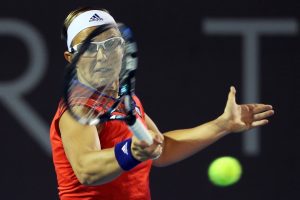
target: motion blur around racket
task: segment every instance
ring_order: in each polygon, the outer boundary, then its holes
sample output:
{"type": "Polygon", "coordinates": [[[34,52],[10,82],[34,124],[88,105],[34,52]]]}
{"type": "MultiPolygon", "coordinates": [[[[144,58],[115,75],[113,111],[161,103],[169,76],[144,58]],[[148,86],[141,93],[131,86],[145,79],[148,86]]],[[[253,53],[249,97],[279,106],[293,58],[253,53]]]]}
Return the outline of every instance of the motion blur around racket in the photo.
{"type": "Polygon", "coordinates": [[[112,24],[107,24],[98,27],[81,43],[74,46],[73,49],[74,56],[71,63],[67,67],[65,78],[64,100],[72,116],[80,123],[87,125],[96,125],[111,120],[121,120],[126,122],[133,133],[138,139],[147,142],[150,146],[153,142],[152,137],[140,119],[136,117],[135,104],[132,96],[134,92],[135,77],[134,77],[137,66],[137,49],[136,44],[133,39],[131,30],[122,23],[117,25],[123,37],[115,37],[99,42],[98,36],[103,32],[116,26],[112,24]]]}

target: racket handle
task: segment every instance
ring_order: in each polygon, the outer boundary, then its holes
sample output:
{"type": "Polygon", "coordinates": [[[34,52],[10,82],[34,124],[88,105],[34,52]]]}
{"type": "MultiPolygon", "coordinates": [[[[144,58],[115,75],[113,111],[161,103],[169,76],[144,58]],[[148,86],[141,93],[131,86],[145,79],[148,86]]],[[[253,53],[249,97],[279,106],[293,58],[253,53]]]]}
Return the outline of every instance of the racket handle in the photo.
{"type": "Polygon", "coordinates": [[[153,140],[151,135],[150,134],[148,130],[145,126],[141,120],[142,119],[136,118],[135,123],[133,125],[129,126],[130,129],[137,138],[141,141],[145,141],[148,145],[152,145],[153,144],[153,140]]]}

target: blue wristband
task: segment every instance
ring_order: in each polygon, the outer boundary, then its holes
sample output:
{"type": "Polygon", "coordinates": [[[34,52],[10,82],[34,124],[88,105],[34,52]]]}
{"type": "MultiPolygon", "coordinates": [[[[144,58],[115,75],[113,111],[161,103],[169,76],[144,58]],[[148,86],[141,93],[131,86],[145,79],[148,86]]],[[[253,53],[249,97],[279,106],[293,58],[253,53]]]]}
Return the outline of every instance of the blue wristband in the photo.
{"type": "Polygon", "coordinates": [[[115,156],[121,168],[126,171],[130,170],[140,163],[142,162],[137,160],[133,157],[131,150],[131,146],[132,140],[131,138],[117,144],[116,145],[114,150],[115,152],[115,156]]]}

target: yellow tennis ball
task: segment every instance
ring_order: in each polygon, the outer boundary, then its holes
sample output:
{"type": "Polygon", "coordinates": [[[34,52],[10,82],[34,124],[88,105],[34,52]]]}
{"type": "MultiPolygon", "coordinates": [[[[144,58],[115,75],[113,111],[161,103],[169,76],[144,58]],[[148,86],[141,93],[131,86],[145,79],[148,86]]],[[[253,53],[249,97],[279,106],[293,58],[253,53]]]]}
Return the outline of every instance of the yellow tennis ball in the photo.
{"type": "Polygon", "coordinates": [[[208,171],[208,175],[209,179],[214,185],[223,187],[231,185],[237,182],[240,178],[242,174],[242,168],[240,163],[236,158],[228,156],[224,156],[226,157],[221,157],[214,160],[209,166],[208,171]]]}

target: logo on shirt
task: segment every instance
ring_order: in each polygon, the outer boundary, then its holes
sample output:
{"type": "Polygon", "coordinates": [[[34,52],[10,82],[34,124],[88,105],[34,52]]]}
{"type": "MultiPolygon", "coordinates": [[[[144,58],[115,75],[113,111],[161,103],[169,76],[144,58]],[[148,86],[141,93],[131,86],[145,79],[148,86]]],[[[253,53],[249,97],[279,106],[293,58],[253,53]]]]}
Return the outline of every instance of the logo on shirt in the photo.
{"type": "Polygon", "coordinates": [[[128,154],[127,142],[123,145],[122,149],[123,153],[125,153],[127,156],[128,154]]]}
{"type": "Polygon", "coordinates": [[[90,18],[89,22],[97,21],[101,21],[104,19],[102,18],[97,14],[96,13],[90,18]]]}
{"type": "Polygon", "coordinates": [[[136,105],[135,110],[138,114],[141,118],[142,116],[142,115],[140,110],[136,105]]]}

